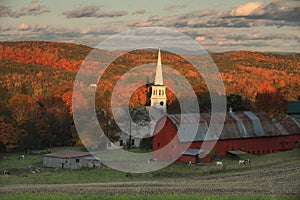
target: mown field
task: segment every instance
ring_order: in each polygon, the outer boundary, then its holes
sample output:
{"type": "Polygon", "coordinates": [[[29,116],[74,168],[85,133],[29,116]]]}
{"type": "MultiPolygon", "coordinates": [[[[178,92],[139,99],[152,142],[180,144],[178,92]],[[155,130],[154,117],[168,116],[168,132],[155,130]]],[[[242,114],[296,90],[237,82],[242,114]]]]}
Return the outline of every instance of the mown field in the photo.
{"type": "Polygon", "coordinates": [[[251,165],[239,166],[237,161],[229,158],[221,159],[225,167],[220,168],[215,165],[215,161],[207,165],[201,165],[189,166],[183,163],[174,163],[167,167],[158,171],[141,174],[132,174],[132,177],[125,177],[125,173],[113,170],[107,167],[103,167],[99,169],[65,170],[58,170],[46,168],[41,168],[41,155],[26,156],[25,160],[17,160],[17,156],[10,156],[0,161],[0,170],[10,169],[11,175],[0,175],[0,194],[6,194],[0,198],[13,199],[35,199],[29,194],[39,194],[40,199],[64,199],[64,195],[70,194],[75,195],[72,199],[81,198],[83,194],[90,194],[87,199],[98,199],[96,195],[104,195],[102,199],[120,199],[121,197],[125,199],[133,199],[130,195],[141,195],[139,199],[161,199],[171,195],[170,199],[205,199],[207,195],[211,199],[218,199],[220,196],[225,198],[239,196],[255,199],[292,198],[300,197],[300,193],[298,188],[300,188],[300,149],[294,149],[296,150],[256,156],[252,155],[247,155],[252,160],[251,165]],[[40,167],[41,173],[32,174],[29,170],[29,165],[32,167],[40,167]],[[193,195],[187,197],[181,195],[193,195]],[[47,194],[52,194],[46,198],[47,194]],[[114,197],[119,194],[118,198],[114,197]]]}
{"type": "Polygon", "coordinates": [[[93,194],[83,195],[71,195],[73,196],[67,195],[35,195],[21,194],[23,195],[17,194],[19,195],[0,195],[1,199],[6,200],[16,200],[14,199],[23,200],[83,200],[81,199],[90,200],[99,200],[97,199],[106,200],[155,200],[159,199],[170,200],[275,200],[273,199],[282,200],[296,200],[296,197],[276,197],[258,196],[248,197],[244,196],[240,197],[228,196],[220,196],[222,197],[215,196],[211,196],[189,195],[173,195],[175,194],[167,195],[112,195],[97,195],[93,194]]]}

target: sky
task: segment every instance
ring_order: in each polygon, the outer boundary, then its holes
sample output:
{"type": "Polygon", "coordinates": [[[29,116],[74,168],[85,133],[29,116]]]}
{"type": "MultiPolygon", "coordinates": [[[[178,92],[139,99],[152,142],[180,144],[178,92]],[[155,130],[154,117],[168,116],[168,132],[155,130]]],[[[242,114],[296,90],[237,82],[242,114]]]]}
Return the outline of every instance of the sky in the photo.
{"type": "Polygon", "coordinates": [[[120,32],[139,27],[164,27],[185,34],[200,43],[204,49],[214,52],[236,51],[240,50],[257,51],[288,52],[300,52],[300,0],[262,0],[258,1],[238,0],[202,0],[108,0],[38,0],[0,0],[0,41],[33,41],[40,40],[44,41],[67,42],[87,45],[93,47],[97,46],[100,42],[120,32]]]}

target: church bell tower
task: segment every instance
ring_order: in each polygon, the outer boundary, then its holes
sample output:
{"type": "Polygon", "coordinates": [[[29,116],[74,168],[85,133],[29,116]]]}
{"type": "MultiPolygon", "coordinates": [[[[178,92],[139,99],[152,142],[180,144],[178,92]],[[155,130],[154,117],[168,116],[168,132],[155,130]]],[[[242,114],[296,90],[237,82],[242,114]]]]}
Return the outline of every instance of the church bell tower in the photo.
{"type": "Polygon", "coordinates": [[[151,107],[153,106],[157,108],[162,109],[165,111],[166,111],[166,105],[167,101],[166,92],[166,87],[163,83],[163,77],[161,59],[161,55],[160,48],[158,52],[158,57],[156,69],[155,79],[154,84],[151,88],[152,88],[151,99],[151,107]]]}

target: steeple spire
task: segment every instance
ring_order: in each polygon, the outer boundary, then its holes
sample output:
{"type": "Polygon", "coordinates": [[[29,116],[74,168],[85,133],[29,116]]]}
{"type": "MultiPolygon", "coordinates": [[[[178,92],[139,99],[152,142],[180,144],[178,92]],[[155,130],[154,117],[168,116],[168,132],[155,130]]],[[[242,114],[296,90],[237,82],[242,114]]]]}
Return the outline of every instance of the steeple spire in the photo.
{"type": "Polygon", "coordinates": [[[164,85],[163,82],[162,66],[161,61],[161,54],[160,49],[159,47],[158,56],[157,65],[156,69],[156,73],[155,78],[154,85],[164,85]]]}
{"type": "Polygon", "coordinates": [[[154,83],[155,84],[151,86],[152,91],[151,98],[151,106],[155,106],[155,108],[162,109],[165,113],[166,111],[167,100],[166,91],[166,87],[163,82],[162,64],[161,61],[161,53],[159,48],[158,53],[158,55],[156,71],[154,83]]]}

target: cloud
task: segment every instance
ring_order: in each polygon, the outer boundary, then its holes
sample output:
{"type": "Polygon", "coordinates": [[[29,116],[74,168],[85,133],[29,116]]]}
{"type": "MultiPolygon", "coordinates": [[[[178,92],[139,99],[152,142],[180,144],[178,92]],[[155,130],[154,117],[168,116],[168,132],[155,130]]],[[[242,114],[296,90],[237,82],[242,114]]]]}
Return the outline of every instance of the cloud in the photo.
{"type": "Polygon", "coordinates": [[[138,9],[140,10],[137,10],[131,13],[133,14],[131,15],[144,14],[146,13],[146,10],[142,9],[138,9]]]}
{"type": "MultiPolygon", "coordinates": [[[[47,25],[37,24],[32,24],[20,23],[18,27],[16,29],[17,31],[38,32],[43,31],[47,31],[48,27],[47,25]]],[[[9,29],[12,30],[12,28],[9,29]]]]}
{"type": "Polygon", "coordinates": [[[98,13],[96,17],[98,18],[107,17],[118,17],[127,15],[129,13],[126,11],[112,11],[108,12],[104,12],[98,13]]]}
{"type": "Polygon", "coordinates": [[[229,11],[228,14],[231,16],[247,16],[253,13],[258,9],[262,7],[264,5],[260,2],[250,2],[240,5],[237,6],[229,11]]]}
{"type": "Polygon", "coordinates": [[[281,3],[276,3],[272,2],[262,8],[252,15],[249,16],[250,18],[259,19],[281,20],[282,20],[290,22],[298,22],[299,24],[300,16],[300,6],[286,6],[285,4],[281,3]]]}
{"type": "Polygon", "coordinates": [[[294,22],[290,24],[293,26],[297,26],[300,25],[299,21],[300,17],[300,6],[288,6],[288,1],[275,1],[277,2],[272,2],[266,5],[261,4],[263,3],[257,2],[251,2],[241,5],[237,6],[224,14],[223,12],[223,17],[234,18],[238,18],[242,17],[246,19],[266,20],[275,21],[274,24],[281,20],[287,22],[294,22]]]}
{"type": "Polygon", "coordinates": [[[164,10],[167,11],[171,12],[182,9],[186,7],[186,5],[174,5],[166,7],[165,6],[164,10]]]}
{"type": "MultiPolygon", "coordinates": [[[[178,28],[238,28],[246,28],[264,26],[272,26],[281,27],[285,26],[294,27],[300,26],[300,7],[289,3],[285,1],[278,1],[276,2],[272,2],[268,4],[263,4],[260,2],[250,2],[240,5],[238,5],[230,9],[221,11],[209,10],[211,9],[198,10],[188,13],[170,16],[166,18],[158,18],[154,21],[155,20],[149,18],[146,22],[143,20],[143,24],[159,25],[162,24],[166,26],[178,28]]],[[[137,23],[136,26],[140,26],[137,23]]]]}
{"type": "Polygon", "coordinates": [[[10,7],[6,6],[0,6],[0,17],[2,17],[9,16],[11,12],[11,11],[10,7]]]}
{"type": "Polygon", "coordinates": [[[18,28],[18,30],[23,31],[29,30],[30,28],[31,27],[27,24],[23,23],[21,23],[18,28]]]}
{"type": "Polygon", "coordinates": [[[204,36],[199,36],[194,39],[197,41],[205,41],[206,39],[206,37],[204,36]]]}
{"type": "Polygon", "coordinates": [[[67,11],[63,12],[63,16],[64,15],[68,18],[73,18],[90,17],[96,17],[96,14],[100,7],[101,6],[86,6],[88,7],[80,8],[75,10],[67,11]]]}
{"type": "Polygon", "coordinates": [[[68,11],[63,12],[62,14],[66,16],[68,18],[73,18],[92,17],[99,18],[110,17],[118,17],[127,15],[129,13],[126,11],[108,11],[110,12],[99,11],[99,9],[103,6],[96,6],[92,5],[86,7],[68,11]]]}
{"type": "Polygon", "coordinates": [[[12,10],[11,7],[7,6],[0,6],[0,17],[8,17],[19,18],[19,17],[28,15],[30,16],[34,16],[49,12],[51,11],[47,9],[46,10],[46,6],[42,5],[37,1],[39,0],[34,0],[27,6],[25,6],[17,10],[12,10]]]}
{"type": "Polygon", "coordinates": [[[0,31],[9,31],[13,29],[9,26],[0,26],[0,31]]]}

